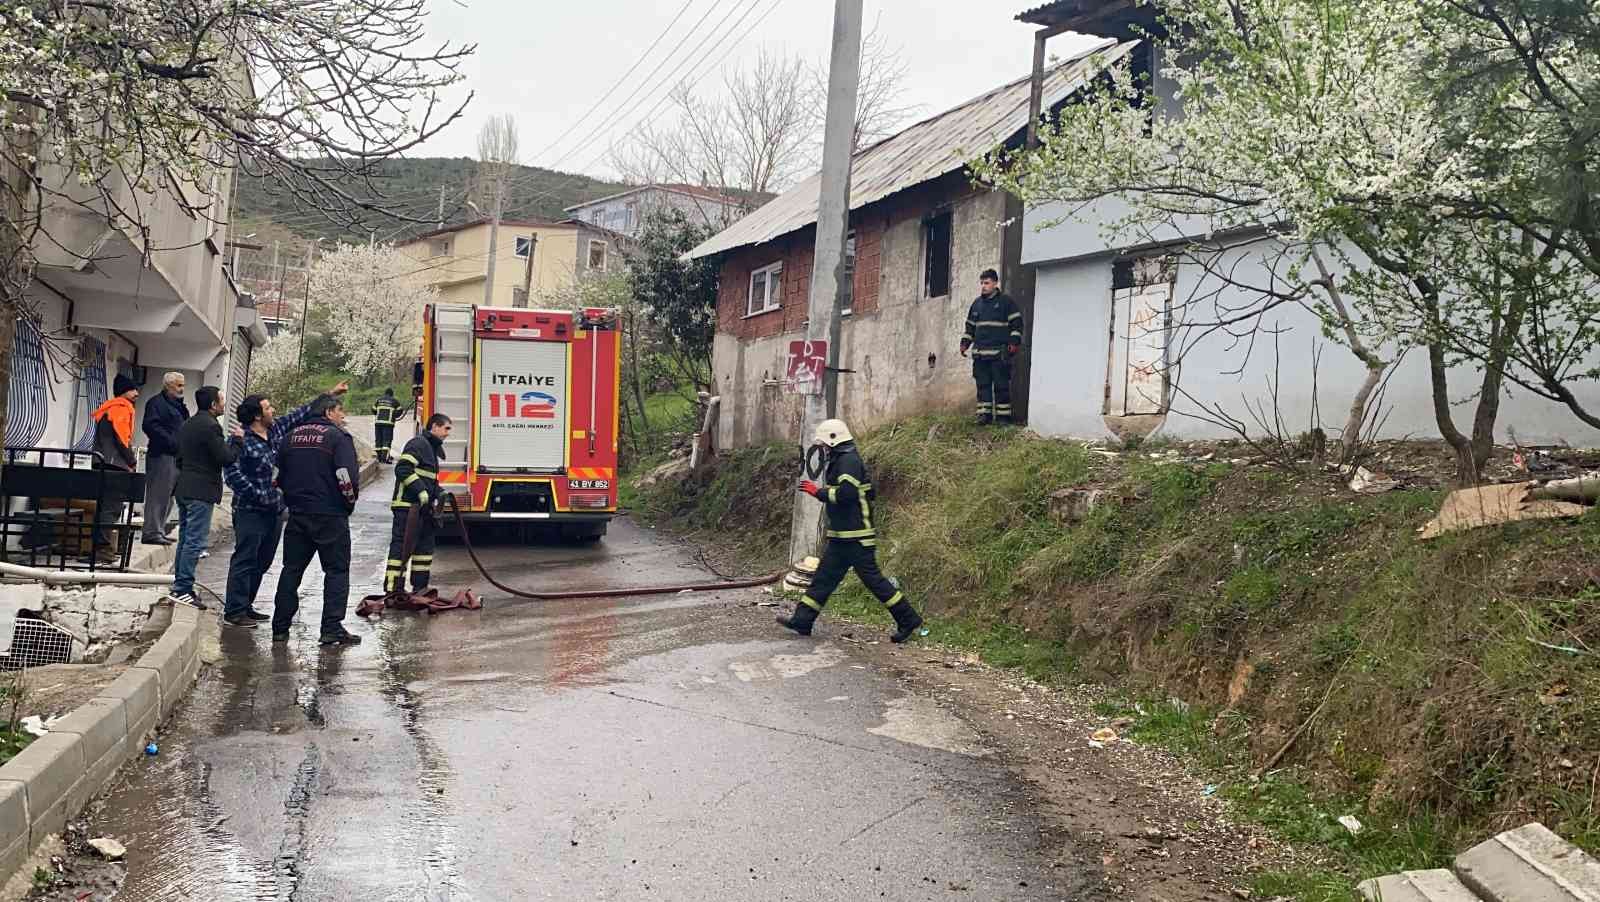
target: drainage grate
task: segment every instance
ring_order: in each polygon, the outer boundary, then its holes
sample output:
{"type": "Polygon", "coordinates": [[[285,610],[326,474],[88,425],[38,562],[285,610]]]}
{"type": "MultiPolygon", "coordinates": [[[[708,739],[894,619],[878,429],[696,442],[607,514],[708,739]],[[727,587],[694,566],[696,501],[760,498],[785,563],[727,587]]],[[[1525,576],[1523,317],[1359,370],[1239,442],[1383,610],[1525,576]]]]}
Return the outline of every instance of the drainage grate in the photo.
{"type": "Polygon", "coordinates": [[[52,664],[69,663],[71,656],[73,637],[71,633],[55,625],[42,620],[18,617],[14,622],[14,630],[9,653],[0,657],[0,670],[15,670],[52,664]]]}

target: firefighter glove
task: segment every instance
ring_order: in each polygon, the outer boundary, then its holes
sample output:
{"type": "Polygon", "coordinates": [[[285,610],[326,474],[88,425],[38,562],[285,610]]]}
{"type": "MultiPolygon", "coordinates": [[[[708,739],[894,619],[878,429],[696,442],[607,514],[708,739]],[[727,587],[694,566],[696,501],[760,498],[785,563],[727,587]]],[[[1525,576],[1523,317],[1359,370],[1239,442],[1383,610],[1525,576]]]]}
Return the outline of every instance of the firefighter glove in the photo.
{"type": "Polygon", "coordinates": [[[963,357],[967,357],[971,342],[969,339],[963,338],[960,344],[960,352],[963,357]]]}
{"type": "Polygon", "coordinates": [[[1019,353],[1020,349],[1019,345],[1015,344],[1011,344],[1007,346],[1007,351],[1010,356],[1015,356],[1019,353]]]}
{"type": "Polygon", "coordinates": [[[814,482],[810,480],[803,480],[799,485],[800,490],[815,498],[820,497],[821,491],[820,487],[814,482]]]}

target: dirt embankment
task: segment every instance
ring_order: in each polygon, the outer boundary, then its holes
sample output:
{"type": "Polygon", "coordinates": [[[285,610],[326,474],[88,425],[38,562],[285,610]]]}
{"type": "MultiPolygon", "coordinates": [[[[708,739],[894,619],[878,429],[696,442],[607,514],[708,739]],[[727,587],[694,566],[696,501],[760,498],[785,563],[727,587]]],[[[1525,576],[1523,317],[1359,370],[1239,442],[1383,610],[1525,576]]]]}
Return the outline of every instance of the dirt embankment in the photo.
{"type": "MultiPolygon", "coordinates": [[[[1386,825],[1391,845],[1368,836],[1345,860],[1347,869],[1426,865],[1488,831],[1537,818],[1590,849],[1600,848],[1600,523],[1600,516],[1478,529],[1422,542],[1415,532],[1437,510],[1452,463],[1443,449],[1423,444],[1384,445],[1369,465],[1396,479],[1396,488],[1373,496],[1353,493],[1339,476],[1305,463],[1296,473],[1252,461],[1247,450],[1226,445],[1172,446],[1118,452],[925,418],[877,431],[860,442],[879,491],[884,563],[936,617],[935,637],[1048,683],[1095,681],[1130,699],[1180,699],[1179,713],[1140,706],[1138,731],[1239,779],[1238,803],[1289,837],[1350,846],[1335,824],[1298,822],[1285,810],[1296,805],[1349,812],[1386,825]],[[1051,494],[1073,487],[1094,495],[1067,520],[1051,516],[1051,494]],[[1294,790],[1261,790],[1261,772],[1294,778],[1294,790]]],[[[721,550],[727,567],[781,564],[792,495],[792,451],[775,447],[726,455],[708,472],[643,495],[643,513],[721,550]]],[[[865,616],[879,616],[852,581],[833,606],[865,616]]]]}

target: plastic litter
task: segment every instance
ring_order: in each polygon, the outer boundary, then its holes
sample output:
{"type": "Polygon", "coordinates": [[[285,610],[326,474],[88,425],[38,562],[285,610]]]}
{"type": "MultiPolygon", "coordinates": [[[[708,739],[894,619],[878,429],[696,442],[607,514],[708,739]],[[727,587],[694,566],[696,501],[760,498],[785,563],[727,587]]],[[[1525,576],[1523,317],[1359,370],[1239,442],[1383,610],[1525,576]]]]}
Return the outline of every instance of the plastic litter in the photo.
{"type": "Polygon", "coordinates": [[[144,751],[147,756],[157,756],[159,752],[158,744],[152,741],[146,745],[144,751]]]}
{"type": "Polygon", "coordinates": [[[109,837],[100,837],[89,840],[89,845],[104,858],[109,861],[119,861],[125,858],[127,851],[126,847],[118,841],[109,837]]]}
{"type": "Polygon", "coordinates": [[[41,715],[31,715],[21,719],[20,723],[24,731],[35,737],[44,737],[49,731],[41,715]]]}
{"type": "Polygon", "coordinates": [[[1091,738],[1094,742],[1107,743],[1118,741],[1119,737],[1116,731],[1108,727],[1097,730],[1093,733],[1091,738]]]}
{"type": "Polygon", "coordinates": [[[1352,815],[1346,815],[1338,818],[1338,822],[1348,830],[1351,835],[1359,835],[1363,829],[1363,826],[1357,818],[1352,815]]]}
{"type": "Polygon", "coordinates": [[[924,628],[920,630],[919,635],[923,637],[930,635],[930,629],[924,628]]]}

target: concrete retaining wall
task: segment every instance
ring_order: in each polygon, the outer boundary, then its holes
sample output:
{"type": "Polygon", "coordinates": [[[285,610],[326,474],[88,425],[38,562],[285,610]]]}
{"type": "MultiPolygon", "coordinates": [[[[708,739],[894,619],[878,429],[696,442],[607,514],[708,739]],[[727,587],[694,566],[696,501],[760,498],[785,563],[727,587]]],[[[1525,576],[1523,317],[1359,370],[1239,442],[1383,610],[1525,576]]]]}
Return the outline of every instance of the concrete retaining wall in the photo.
{"type": "Polygon", "coordinates": [[[173,610],[172,622],[154,646],[96,698],[78,708],[0,768],[0,882],[4,882],[23,863],[46,836],[57,833],[111,782],[122,763],[142,753],[148,735],[167,717],[191,688],[201,665],[199,610],[181,605],[173,610]]]}

